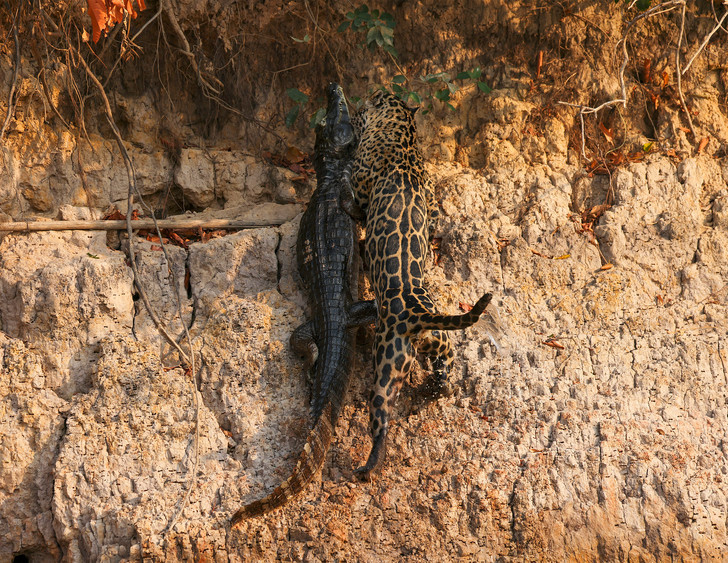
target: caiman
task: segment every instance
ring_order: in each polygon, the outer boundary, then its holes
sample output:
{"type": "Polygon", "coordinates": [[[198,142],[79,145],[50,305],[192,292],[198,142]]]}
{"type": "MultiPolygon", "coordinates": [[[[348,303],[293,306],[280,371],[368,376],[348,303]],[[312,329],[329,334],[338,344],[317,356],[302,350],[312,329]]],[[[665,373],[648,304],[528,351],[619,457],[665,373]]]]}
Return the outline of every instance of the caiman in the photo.
{"type": "Polygon", "coordinates": [[[232,526],[244,519],[264,514],[283,505],[306,487],[323,465],[348,385],[352,366],[356,327],[373,322],[377,316],[375,301],[358,301],[358,244],[355,234],[355,222],[345,209],[351,209],[353,198],[351,179],[355,138],[344,94],[340,86],[331,83],[327,89],[327,112],[323,122],[317,127],[314,162],[317,179],[317,187],[301,220],[297,242],[297,259],[299,272],[307,289],[314,319],[297,328],[291,338],[291,346],[297,353],[306,356],[308,365],[314,365],[314,376],[311,411],[314,423],[292,474],[266,497],[244,506],[233,515],[232,526]]]}

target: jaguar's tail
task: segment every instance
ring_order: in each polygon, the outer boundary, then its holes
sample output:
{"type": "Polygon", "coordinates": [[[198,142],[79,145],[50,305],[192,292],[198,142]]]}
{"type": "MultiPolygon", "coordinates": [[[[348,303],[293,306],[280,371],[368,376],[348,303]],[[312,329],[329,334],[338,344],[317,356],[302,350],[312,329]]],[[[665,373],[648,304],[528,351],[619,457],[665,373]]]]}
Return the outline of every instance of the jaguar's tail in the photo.
{"type": "Polygon", "coordinates": [[[476,323],[492,299],[492,293],[485,293],[476,303],[470,311],[461,315],[447,315],[428,313],[422,313],[409,322],[413,325],[413,330],[443,330],[448,331],[468,328],[476,323]]]}

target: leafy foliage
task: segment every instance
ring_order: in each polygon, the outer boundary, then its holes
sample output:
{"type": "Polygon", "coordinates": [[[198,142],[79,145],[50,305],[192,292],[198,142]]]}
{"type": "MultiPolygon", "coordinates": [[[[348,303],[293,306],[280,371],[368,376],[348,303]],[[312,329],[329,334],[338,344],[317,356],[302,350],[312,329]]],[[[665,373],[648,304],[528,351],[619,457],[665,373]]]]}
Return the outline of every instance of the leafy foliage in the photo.
{"type": "Polygon", "coordinates": [[[342,33],[349,29],[355,32],[365,33],[365,39],[362,44],[367,46],[371,50],[378,46],[395,57],[399,57],[394,45],[394,30],[396,23],[392,15],[385,12],[381,12],[377,9],[370,11],[368,5],[361,5],[353,11],[346,14],[346,20],[339,25],[337,31],[342,33]]]}
{"type": "MultiPolygon", "coordinates": [[[[390,91],[406,102],[418,105],[426,104],[425,114],[432,109],[434,99],[444,103],[452,110],[456,109],[450,98],[461,88],[468,83],[475,84],[480,92],[487,94],[492,90],[482,78],[482,72],[479,66],[471,70],[459,72],[454,78],[450,73],[440,72],[423,75],[416,79],[411,79],[404,74],[395,74],[387,85],[379,85],[380,88],[390,91]],[[459,85],[454,82],[465,83],[459,85]]],[[[396,23],[392,15],[377,9],[371,10],[367,5],[363,4],[346,14],[346,19],[336,28],[340,34],[349,31],[366,34],[360,46],[373,50],[379,47],[389,54],[395,62],[399,56],[394,46],[394,31],[396,23]]],[[[294,87],[285,91],[295,104],[286,114],[285,123],[288,128],[292,127],[309,101],[309,96],[294,87]]],[[[309,127],[313,129],[325,114],[325,108],[319,107],[310,118],[309,127]]],[[[295,42],[304,43],[310,39],[307,34],[303,39],[292,37],[295,42]]],[[[351,98],[351,102],[358,103],[359,98],[351,98]]]]}
{"type": "Polygon", "coordinates": [[[470,81],[475,83],[480,91],[487,94],[492,90],[481,78],[482,72],[479,66],[472,70],[459,72],[453,79],[450,73],[440,72],[424,75],[415,80],[410,80],[404,75],[400,74],[393,77],[388,89],[402,100],[420,105],[427,101],[426,113],[433,108],[432,101],[436,99],[445,103],[452,111],[457,108],[450,102],[451,98],[461,87],[452,81],[470,81]]]}

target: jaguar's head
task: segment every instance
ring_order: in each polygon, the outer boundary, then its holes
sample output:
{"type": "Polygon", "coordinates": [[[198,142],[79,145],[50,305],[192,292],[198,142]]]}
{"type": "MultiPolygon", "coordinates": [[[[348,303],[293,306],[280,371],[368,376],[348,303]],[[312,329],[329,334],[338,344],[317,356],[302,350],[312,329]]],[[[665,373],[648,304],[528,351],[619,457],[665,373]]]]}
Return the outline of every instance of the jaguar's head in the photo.
{"type": "Polygon", "coordinates": [[[380,127],[386,123],[389,127],[398,126],[414,126],[414,117],[418,108],[409,108],[405,102],[393,94],[383,90],[376,90],[366,98],[354,120],[357,136],[360,137],[367,129],[380,127]]]}

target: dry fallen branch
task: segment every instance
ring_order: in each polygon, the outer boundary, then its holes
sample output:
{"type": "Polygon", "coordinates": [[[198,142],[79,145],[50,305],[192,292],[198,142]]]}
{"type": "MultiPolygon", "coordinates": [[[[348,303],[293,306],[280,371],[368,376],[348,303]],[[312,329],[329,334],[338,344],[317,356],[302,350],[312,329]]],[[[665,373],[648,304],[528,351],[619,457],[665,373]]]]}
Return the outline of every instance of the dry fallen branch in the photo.
{"type": "MultiPolygon", "coordinates": [[[[173,229],[243,229],[262,228],[282,225],[285,220],[262,222],[243,221],[224,219],[168,219],[164,220],[139,219],[130,221],[133,229],[173,229]]],[[[74,230],[127,230],[127,220],[76,220],[74,221],[25,221],[0,223],[0,232],[26,232],[74,230]]]]}

